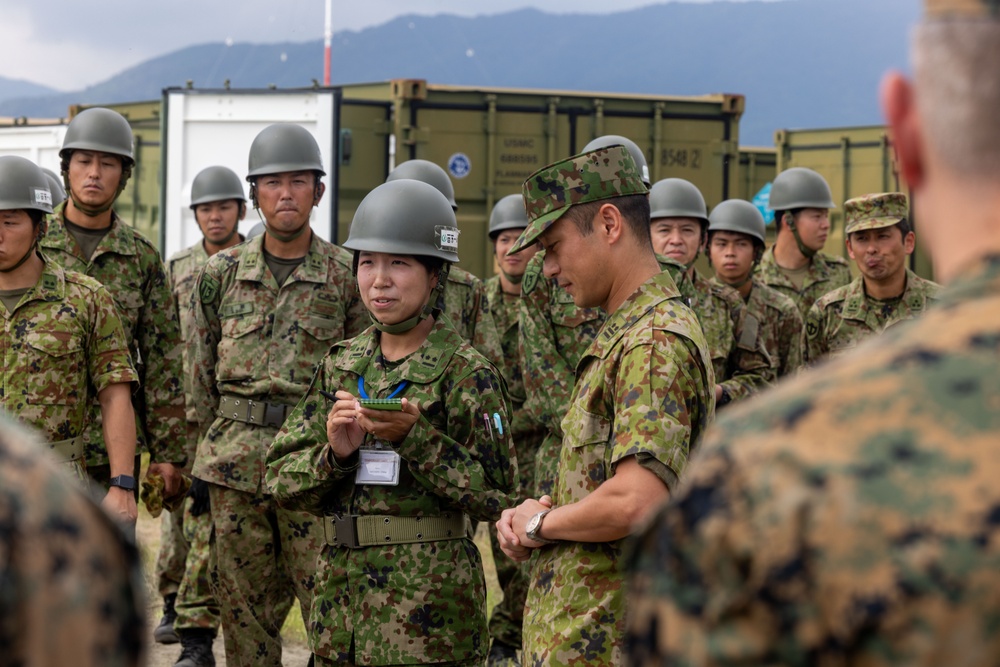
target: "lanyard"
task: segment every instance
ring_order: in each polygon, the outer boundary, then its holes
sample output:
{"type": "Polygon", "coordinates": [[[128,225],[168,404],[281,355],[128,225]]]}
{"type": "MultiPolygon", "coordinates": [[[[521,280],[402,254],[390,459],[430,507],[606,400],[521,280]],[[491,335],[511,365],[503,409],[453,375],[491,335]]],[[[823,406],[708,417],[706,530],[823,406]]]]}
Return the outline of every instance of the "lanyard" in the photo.
{"type": "MultiPolygon", "coordinates": [[[[366,391],[364,385],[364,378],[359,375],[358,382],[358,391],[361,398],[365,399],[369,399],[371,398],[366,391]]],[[[408,383],[404,380],[399,384],[387,398],[394,398],[405,389],[408,383]]]]}

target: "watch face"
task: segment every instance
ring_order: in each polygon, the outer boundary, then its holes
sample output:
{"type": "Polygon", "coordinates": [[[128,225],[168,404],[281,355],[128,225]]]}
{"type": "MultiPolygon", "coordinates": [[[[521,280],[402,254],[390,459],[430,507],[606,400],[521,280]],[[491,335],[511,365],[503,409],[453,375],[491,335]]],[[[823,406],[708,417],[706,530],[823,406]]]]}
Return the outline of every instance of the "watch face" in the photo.
{"type": "Polygon", "coordinates": [[[541,519],[540,515],[536,514],[529,521],[526,527],[526,533],[530,538],[536,532],[541,519]]]}

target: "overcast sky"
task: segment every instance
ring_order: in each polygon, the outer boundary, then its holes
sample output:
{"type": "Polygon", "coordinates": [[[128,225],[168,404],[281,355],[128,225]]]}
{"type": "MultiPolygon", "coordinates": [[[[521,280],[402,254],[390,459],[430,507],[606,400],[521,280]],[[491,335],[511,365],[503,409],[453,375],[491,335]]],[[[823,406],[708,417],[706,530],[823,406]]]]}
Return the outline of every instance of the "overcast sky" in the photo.
{"type": "MultiPolygon", "coordinates": [[[[325,0],[100,0],[91,3],[78,0],[0,0],[0,44],[4,45],[0,75],[14,79],[22,79],[68,91],[77,90],[106,79],[145,60],[193,44],[231,40],[238,42],[301,42],[322,38],[325,12],[325,0]]],[[[656,4],[664,0],[488,0],[333,0],[334,31],[357,30],[377,25],[403,14],[451,13],[466,16],[501,13],[524,7],[538,7],[550,12],[606,13],[656,4]]]]}

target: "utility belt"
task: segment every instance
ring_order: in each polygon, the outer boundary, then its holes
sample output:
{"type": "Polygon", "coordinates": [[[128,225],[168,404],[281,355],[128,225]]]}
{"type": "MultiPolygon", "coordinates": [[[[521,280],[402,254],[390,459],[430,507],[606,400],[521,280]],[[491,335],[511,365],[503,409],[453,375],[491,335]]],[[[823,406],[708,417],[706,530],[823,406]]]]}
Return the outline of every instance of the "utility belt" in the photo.
{"type": "Polygon", "coordinates": [[[50,443],[50,449],[60,463],[69,463],[83,458],[84,454],[84,442],[81,436],[74,438],[50,443]]]}
{"type": "Polygon", "coordinates": [[[287,416],[294,407],[287,405],[254,400],[236,396],[221,395],[217,415],[223,418],[255,425],[280,428],[287,416]]]}
{"type": "Polygon", "coordinates": [[[471,524],[464,513],[435,516],[351,515],[323,517],[323,525],[326,544],[331,546],[354,549],[380,545],[403,544],[453,540],[465,538],[471,533],[471,524]]]}

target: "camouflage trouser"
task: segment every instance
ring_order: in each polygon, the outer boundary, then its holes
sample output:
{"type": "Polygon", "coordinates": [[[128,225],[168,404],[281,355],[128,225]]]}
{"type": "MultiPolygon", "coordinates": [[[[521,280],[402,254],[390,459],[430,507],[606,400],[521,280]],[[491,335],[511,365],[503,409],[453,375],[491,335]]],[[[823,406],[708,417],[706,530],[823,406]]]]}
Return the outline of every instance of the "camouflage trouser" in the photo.
{"type": "Polygon", "coordinates": [[[175,604],[177,616],[174,626],[176,630],[193,629],[209,629],[217,631],[220,623],[220,611],[212,585],[210,547],[210,543],[213,530],[212,515],[208,512],[195,516],[191,515],[192,498],[186,498],[183,509],[183,532],[188,548],[184,574],[175,604]]]}
{"type": "Polygon", "coordinates": [[[249,493],[209,484],[211,513],[214,529],[212,553],[216,561],[212,569],[217,579],[214,586],[220,608],[227,667],[282,667],[280,630],[296,595],[299,600],[303,618],[308,620],[314,582],[315,563],[323,542],[322,529],[314,516],[280,509],[269,495],[249,493]]]}
{"type": "MultiPolygon", "coordinates": [[[[500,548],[495,527],[491,525],[488,530],[500,588],[503,592],[503,599],[493,609],[489,622],[490,637],[520,650],[522,642],[522,630],[525,600],[530,582],[530,567],[528,563],[518,564],[505,555],[500,548]]],[[[537,498],[540,494],[536,495],[536,481],[537,451],[540,444],[537,439],[533,440],[519,439],[515,437],[515,443],[520,483],[518,503],[527,498],[537,498]]]]}
{"type": "Polygon", "coordinates": [[[544,495],[552,495],[554,491],[557,477],[562,442],[560,437],[551,433],[547,433],[537,451],[533,468],[535,488],[532,497],[539,498],[544,495]]]}
{"type": "Polygon", "coordinates": [[[164,596],[177,593],[185,573],[185,565],[188,554],[189,545],[184,532],[184,512],[180,511],[172,512],[164,510],[161,516],[161,542],[156,564],[156,572],[159,595],[164,596]]]}

